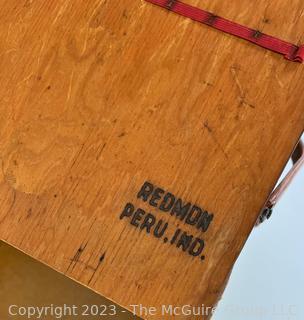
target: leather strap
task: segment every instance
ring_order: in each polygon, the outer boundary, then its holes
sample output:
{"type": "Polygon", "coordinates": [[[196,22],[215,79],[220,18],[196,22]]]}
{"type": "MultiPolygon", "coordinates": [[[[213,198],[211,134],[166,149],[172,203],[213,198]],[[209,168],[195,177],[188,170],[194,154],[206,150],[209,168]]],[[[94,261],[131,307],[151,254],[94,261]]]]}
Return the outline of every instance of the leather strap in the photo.
{"type": "Polygon", "coordinates": [[[233,35],[251,42],[264,48],[283,55],[285,59],[295,62],[299,62],[302,63],[304,59],[304,45],[298,46],[275,37],[265,34],[261,32],[217,16],[209,12],[193,6],[189,5],[177,0],[144,0],[146,1],[167,9],[180,15],[222,31],[229,34],[233,35]]]}
{"type": "Polygon", "coordinates": [[[257,220],[256,225],[257,227],[261,223],[270,218],[274,207],[282,196],[291,183],[294,178],[299,171],[302,166],[304,166],[304,146],[302,141],[299,141],[291,157],[293,163],[293,167],[291,169],[278,185],[273,191],[270,196],[267,202],[265,207],[257,220]]]}

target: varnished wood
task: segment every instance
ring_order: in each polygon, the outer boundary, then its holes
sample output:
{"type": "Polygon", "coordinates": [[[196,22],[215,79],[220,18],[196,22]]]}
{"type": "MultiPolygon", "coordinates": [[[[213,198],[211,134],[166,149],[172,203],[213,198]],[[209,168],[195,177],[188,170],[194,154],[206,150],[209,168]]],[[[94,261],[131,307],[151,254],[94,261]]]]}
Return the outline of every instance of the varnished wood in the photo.
{"type": "MultiPolygon", "coordinates": [[[[220,297],[227,277],[254,224],[259,213],[277,180],[303,129],[304,66],[286,61],[281,56],[166,11],[140,0],[82,1],[1,1],[0,6],[0,102],[1,165],[0,182],[0,238],[127,308],[133,303],[148,305],[174,304],[214,305],[220,297]],[[169,223],[171,230],[179,226],[188,232],[205,240],[204,262],[130,225],[130,219],[118,219],[124,207],[129,201],[169,223]],[[214,214],[214,219],[204,234],[136,198],[137,193],[146,180],[214,214]]],[[[295,43],[303,42],[303,1],[261,1],[237,0],[225,5],[220,0],[188,1],[227,18],[295,43]]]]}

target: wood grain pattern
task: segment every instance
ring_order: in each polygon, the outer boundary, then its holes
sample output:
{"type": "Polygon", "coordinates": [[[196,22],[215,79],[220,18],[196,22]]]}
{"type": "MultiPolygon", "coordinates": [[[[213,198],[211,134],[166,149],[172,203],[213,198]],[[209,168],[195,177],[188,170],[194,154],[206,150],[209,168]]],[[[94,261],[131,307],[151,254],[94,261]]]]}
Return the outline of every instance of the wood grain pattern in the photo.
{"type": "MultiPolygon", "coordinates": [[[[214,305],[219,299],[229,272],[252,228],[260,210],[265,202],[304,127],[304,99],[303,65],[289,62],[278,55],[138,0],[66,1],[6,1],[0,0],[0,99],[1,170],[0,177],[0,238],[30,255],[126,307],[133,303],[148,305],[175,304],[214,305]],[[179,226],[195,236],[201,236],[201,232],[190,226],[179,222],[177,218],[153,208],[135,197],[141,186],[147,180],[181,198],[214,213],[214,221],[202,236],[205,241],[204,253],[206,258],[203,262],[131,225],[129,219],[120,220],[119,216],[128,201],[169,223],[172,230],[179,226]]],[[[221,0],[187,1],[230,19],[295,43],[303,42],[303,1],[263,1],[236,0],[225,7],[221,0]]]]}

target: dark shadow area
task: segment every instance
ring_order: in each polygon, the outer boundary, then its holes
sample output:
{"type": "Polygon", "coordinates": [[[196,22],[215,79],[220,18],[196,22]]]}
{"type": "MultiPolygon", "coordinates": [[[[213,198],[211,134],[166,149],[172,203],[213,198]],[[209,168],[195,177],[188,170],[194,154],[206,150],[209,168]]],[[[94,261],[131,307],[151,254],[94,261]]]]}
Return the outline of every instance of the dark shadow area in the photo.
{"type": "Polygon", "coordinates": [[[93,319],[117,319],[121,320],[138,319],[133,314],[90,290],[48,267],[30,257],[5,243],[0,241],[0,319],[84,319],[90,320],[93,319]],[[39,312],[43,312],[39,318],[39,312]],[[35,315],[31,315],[34,311],[35,315]]]}

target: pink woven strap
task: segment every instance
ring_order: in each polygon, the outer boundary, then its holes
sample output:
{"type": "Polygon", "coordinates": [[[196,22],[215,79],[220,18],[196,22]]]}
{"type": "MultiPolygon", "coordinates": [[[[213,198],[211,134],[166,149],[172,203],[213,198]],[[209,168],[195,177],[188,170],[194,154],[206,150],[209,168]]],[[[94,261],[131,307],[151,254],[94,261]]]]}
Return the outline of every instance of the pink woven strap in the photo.
{"type": "Polygon", "coordinates": [[[257,30],[251,29],[247,27],[217,16],[209,12],[193,6],[189,5],[177,0],[145,0],[149,2],[167,9],[178,14],[207,25],[224,32],[246,40],[256,44],[262,47],[283,55],[288,60],[302,63],[304,59],[304,46],[298,46],[280,39],[263,33],[257,30]]]}

